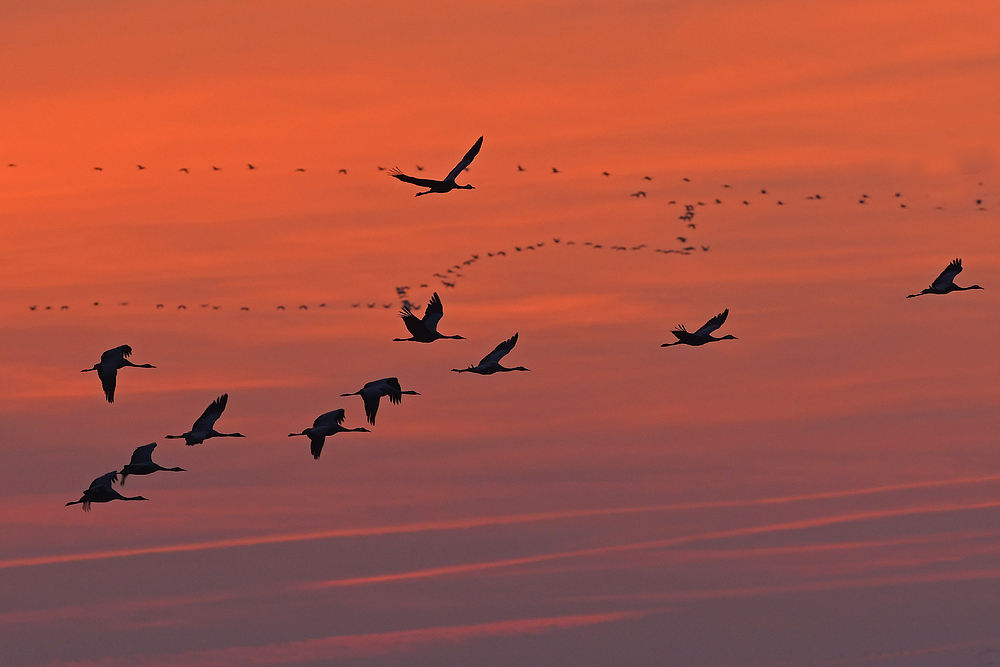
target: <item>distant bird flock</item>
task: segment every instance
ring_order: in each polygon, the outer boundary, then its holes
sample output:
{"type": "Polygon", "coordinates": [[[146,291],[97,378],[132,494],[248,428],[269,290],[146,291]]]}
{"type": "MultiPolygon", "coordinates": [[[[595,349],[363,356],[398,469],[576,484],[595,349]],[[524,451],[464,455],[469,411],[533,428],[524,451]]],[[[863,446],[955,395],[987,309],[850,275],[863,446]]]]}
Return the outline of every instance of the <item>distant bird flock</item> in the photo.
{"type": "MultiPolygon", "coordinates": [[[[119,471],[108,472],[96,478],[78,499],[65,505],[81,504],[87,512],[93,504],[116,500],[145,501],[143,496],[126,497],[113,487],[114,483],[124,484],[127,477],[162,471],[183,472],[182,467],[166,468],[152,461],[152,453],[158,444],[154,442],[134,448],[130,462],[119,471]]],[[[443,339],[465,339],[459,334],[446,335],[437,330],[445,312],[437,291],[433,293],[420,318],[415,314],[422,306],[408,300],[410,286],[398,286],[395,294],[402,304],[399,315],[410,336],[392,341],[430,343],[443,339]]],[[[436,193],[444,194],[457,189],[474,189],[471,184],[459,185],[455,180],[468,168],[483,147],[481,136],[442,181],[407,176],[398,167],[388,170],[389,175],[403,182],[425,188],[417,196],[436,193]]],[[[327,437],[343,432],[371,432],[365,427],[346,428],[346,409],[338,408],[319,415],[310,426],[287,437],[307,436],[312,457],[319,460],[327,437]]],[[[107,403],[114,403],[118,371],[124,367],[155,368],[152,364],[136,364],[129,360],[133,350],[128,344],[104,351],[100,361],[82,372],[97,371],[107,403]]],[[[403,394],[420,395],[414,390],[402,390],[398,378],[390,377],[368,382],[357,392],[345,393],[340,397],[362,396],[367,422],[374,427],[381,397],[388,396],[392,404],[400,404],[403,394]]],[[[217,437],[247,437],[240,433],[220,433],[214,428],[228,404],[229,394],[223,394],[213,401],[185,434],[164,436],[169,439],[183,439],[189,447],[217,437]]],[[[662,343],[661,348],[680,345],[702,346],[708,343],[738,339],[732,334],[717,337],[712,335],[728,321],[728,307],[691,333],[682,324],[671,331],[676,341],[662,343]]],[[[530,370],[522,366],[505,367],[499,362],[514,350],[519,335],[515,332],[475,364],[464,368],[452,368],[452,372],[491,375],[495,373],[530,370]]],[[[958,286],[953,282],[963,268],[961,259],[954,259],[927,288],[906,298],[928,295],[945,295],[955,291],[982,290],[980,285],[958,286]]],[[[445,288],[453,288],[465,269],[481,258],[478,253],[434,275],[445,288]]],[[[688,245],[689,235],[677,236],[679,248],[654,248],[654,252],[683,255],[711,250],[709,245],[688,245]]],[[[698,229],[694,220],[698,207],[707,205],[699,201],[684,205],[684,212],[677,217],[691,230],[698,229]]],[[[392,303],[360,301],[351,303],[351,307],[392,308],[392,303]]],[[[608,245],[608,249],[619,251],[640,251],[648,248],[647,243],[632,246],[608,245]]],[[[512,248],[515,253],[535,251],[545,246],[545,241],[512,248]]],[[[604,244],[585,241],[578,246],[602,250],[604,244]]],[[[638,200],[647,199],[646,190],[638,190],[628,195],[638,200]]],[[[565,246],[579,245],[574,241],[553,238],[551,242],[565,246]]],[[[487,257],[506,257],[506,249],[486,253],[487,257]]],[[[864,206],[871,198],[864,192],[857,201],[864,206]]],[[[218,310],[220,305],[202,303],[200,308],[218,310]]],[[[806,199],[823,200],[821,194],[811,194],[806,199]]],[[[147,165],[137,164],[137,171],[147,171],[147,165]]],[[[258,170],[254,164],[246,163],[247,170],[258,170]]],[[[187,310],[186,304],[178,304],[175,310],[187,310]]],[[[517,165],[517,172],[528,171],[523,165],[517,165]]],[[[551,174],[563,173],[557,168],[551,167],[551,174]]],[[[982,200],[976,199],[976,205],[983,211],[982,200]]],[[[300,304],[298,310],[308,310],[308,305],[300,304]]],[[[774,204],[784,206],[784,200],[777,199],[774,204]]],[[[102,166],[94,166],[94,171],[104,171],[102,166]]],[[[276,310],[286,310],[285,305],[277,305],[276,310]]],[[[187,166],[178,170],[189,175],[187,166]]],[[[248,311],[250,306],[241,306],[240,311],[248,311]]],[[[165,308],[165,304],[156,304],[157,309],[165,308]]],[[[339,174],[346,175],[346,169],[340,169],[339,174]]],[[[642,180],[653,181],[648,174],[642,180]]],[[[612,177],[606,170],[602,177],[612,177]]],[[[222,170],[213,164],[212,171],[222,170]]],[[[715,198],[716,206],[724,202],[715,198]]],[[[763,187],[760,194],[769,194],[763,187]]]]}

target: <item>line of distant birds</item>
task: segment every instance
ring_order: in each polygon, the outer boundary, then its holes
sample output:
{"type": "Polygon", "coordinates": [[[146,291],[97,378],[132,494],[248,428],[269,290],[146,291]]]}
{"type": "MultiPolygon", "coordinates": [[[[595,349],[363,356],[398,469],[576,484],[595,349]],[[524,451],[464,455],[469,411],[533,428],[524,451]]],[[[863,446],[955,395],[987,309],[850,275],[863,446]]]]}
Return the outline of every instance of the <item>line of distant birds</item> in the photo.
{"type": "MultiPolygon", "coordinates": [[[[455,180],[463,171],[468,171],[470,164],[482,148],[483,136],[473,146],[445,178],[440,180],[421,178],[406,175],[397,167],[387,168],[379,165],[375,168],[380,172],[384,172],[401,181],[429,189],[415,194],[418,196],[434,193],[444,193],[456,189],[475,189],[471,184],[458,185],[455,180]]],[[[630,198],[645,199],[648,195],[645,190],[638,190],[629,194],[630,198]]],[[[982,211],[988,210],[981,197],[975,199],[975,206],[982,211]]],[[[859,204],[866,204],[870,199],[868,194],[862,193],[857,200],[859,204]]],[[[806,200],[820,200],[824,198],[819,193],[805,196],[806,200]]],[[[136,163],[136,171],[143,171],[147,169],[146,165],[136,163]]],[[[176,170],[180,173],[190,174],[190,168],[182,167],[176,170]]],[[[258,170],[257,166],[251,163],[245,163],[248,170],[258,170]]],[[[562,174],[562,170],[551,166],[551,174],[562,174]]],[[[517,172],[529,171],[524,166],[517,164],[517,172]]],[[[347,176],[347,168],[339,168],[338,174],[347,176]]],[[[303,173],[307,171],[305,167],[297,167],[294,172],[303,173]]],[[[222,171],[222,167],[211,165],[211,171],[222,171]]],[[[604,170],[600,175],[607,178],[613,174],[604,170]]],[[[770,194],[766,188],[760,188],[760,194],[765,195],[770,194]]],[[[92,171],[103,172],[104,168],[96,165],[92,171]]],[[[654,180],[652,176],[646,175],[641,180],[650,181],[654,180]]],[[[416,170],[423,172],[425,167],[421,165],[415,165],[416,170]]],[[[902,192],[895,192],[894,198],[903,198],[902,192]]],[[[724,204],[720,198],[714,198],[714,204],[724,204]]],[[[7,163],[8,168],[16,168],[18,163],[7,163]]],[[[750,200],[742,199],[742,205],[751,205],[750,200]]],[[[778,198],[776,205],[784,206],[785,202],[778,198]]],[[[907,204],[900,201],[899,208],[908,208],[907,204]]],[[[690,183],[691,179],[683,176],[682,182],[690,183]]],[[[728,189],[732,187],[728,184],[722,184],[721,188],[728,189]]],[[[944,210],[944,205],[937,205],[935,209],[944,210]]],[[[677,204],[677,200],[670,200],[668,204],[677,204]]],[[[704,202],[698,201],[696,205],[705,206],[704,202]]],[[[983,186],[984,182],[978,182],[979,187],[983,186]]]]}
{"type": "MultiPolygon", "coordinates": [[[[146,500],[143,496],[126,497],[112,487],[121,474],[122,485],[127,476],[148,474],[162,470],[183,471],[177,468],[165,468],[151,461],[155,442],[134,449],[131,462],[120,471],[111,471],[95,479],[79,500],[66,505],[81,504],[87,512],[92,503],[116,500],[146,500]]],[[[440,296],[434,292],[421,317],[417,317],[410,303],[405,300],[399,315],[411,337],[393,339],[394,342],[410,342],[431,343],[443,339],[465,339],[460,335],[443,335],[437,328],[444,313],[440,296]]],[[[132,353],[131,346],[123,345],[103,352],[100,362],[82,372],[97,371],[107,401],[113,404],[118,370],[125,367],[154,368],[151,364],[136,364],[127,359],[132,353]]],[[[316,418],[312,427],[297,433],[290,433],[289,437],[303,435],[309,437],[313,459],[319,459],[326,437],[341,432],[370,432],[364,427],[349,429],[342,426],[346,412],[341,408],[323,414],[316,418]]],[[[246,437],[239,433],[219,433],[213,428],[228,403],[228,394],[223,394],[209,406],[186,434],[165,436],[184,439],[187,445],[199,444],[212,437],[246,437]]],[[[458,185],[454,180],[472,161],[481,148],[484,138],[480,137],[455,168],[441,181],[408,177],[397,169],[392,175],[398,179],[428,189],[417,194],[445,193],[455,189],[472,189],[471,185],[458,185]]],[[[719,337],[712,335],[728,320],[728,308],[691,333],[682,324],[670,332],[677,341],[662,344],[661,348],[677,345],[701,346],[711,342],[737,339],[731,334],[719,337]]],[[[387,394],[393,403],[399,403],[403,393],[416,394],[412,391],[402,391],[397,378],[386,378],[367,383],[361,390],[340,396],[362,395],[368,420],[374,426],[379,399],[387,394]]],[[[469,372],[481,375],[490,375],[501,372],[528,371],[526,367],[503,367],[500,360],[512,351],[518,340],[518,332],[511,337],[501,342],[477,364],[451,370],[458,373],[469,372]]],[[[984,289],[978,285],[960,287],[953,281],[963,269],[961,259],[954,259],[927,288],[906,298],[932,294],[942,295],[957,291],[984,289]]]]}

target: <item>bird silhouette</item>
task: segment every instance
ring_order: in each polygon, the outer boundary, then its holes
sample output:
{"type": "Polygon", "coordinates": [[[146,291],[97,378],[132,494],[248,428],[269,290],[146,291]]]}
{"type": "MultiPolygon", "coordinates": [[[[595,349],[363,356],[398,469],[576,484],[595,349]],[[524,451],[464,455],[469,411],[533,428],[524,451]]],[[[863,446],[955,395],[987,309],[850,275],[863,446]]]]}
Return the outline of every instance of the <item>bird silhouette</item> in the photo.
{"type": "Polygon", "coordinates": [[[423,318],[417,318],[405,305],[401,310],[400,315],[406,327],[411,334],[411,338],[395,338],[393,342],[406,341],[411,341],[429,343],[441,338],[458,339],[465,339],[459,335],[446,336],[437,332],[437,325],[443,315],[443,307],[438,294],[434,292],[425,310],[423,318]]]}
{"type": "Polygon", "coordinates": [[[246,437],[240,433],[222,433],[215,431],[214,425],[225,409],[228,401],[228,394],[223,394],[209,405],[202,414],[194,423],[190,431],[179,435],[165,435],[169,439],[184,439],[186,445],[191,446],[202,443],[207,439],[214,437],[246,437]]]}
{"type": "Polygon", "coordinates": [[[346,175],[347,174],[347,170],[345,169],[339,169],[337,173],[342,174],[346,175]]]}
{"type": "Polygon", "coordinates": [[[91,484],[89,488],[84,491],[80,500],[69,502],[65,505],[82,504],[85,512],[91,511],[91,503],[99,502],[97,503],[109,502],[113,500],[147,500],[147,498],[141,496],[131,497],[124,497],[116,490],[112,488],[113,482],[117,481],[118,471],[111,471],[94,480],[91,484]]]}
{"type": "Polygon", "coordinates": [[[424,179],[407,176],[395,166],[388,174],[401,181],[429,189],[425,191],[416,193],[417,196],[433,193],[445,193],[455,189],[475,189],[471,184],[457,185],[455,179],[463,170],[469,166],[482,147],[483,137],[481,136],[460,161],[443,180],[424,179]]]}
{"type": "Polygon", "coordinates": [[[314,459],[318,459],[321,454],[326,438],[340,432],[371,432],[367,429],[362,427],[349,429],[342,426],[345,416],[345,409],[338,409],[323,414],[316,418],[311,428],[307,428],[299,433],[290,433],[288,437],[304,435],[309,438],[311,445],[310,449],[314,459]]]}
{"type": "Polygon", "coordinates": [[[147,168],[144,165],[138,164],[137,163],[137,168],[139,170],[143,170],[147,168]]]}
{"type": "Polygon", "coordinates": [[[212,168],[215,171],[221,170],[222,169],[218,167],[213,165],[212,168]]]}
{"type": "Polygon", "coordinates": [[[97,371],[102,384],[107,401],[113,404],[118,369],[128,366],[140,368],[156,368],[149,364],[137,365],[127,359],[132,353],[132,348],[126,344],[103,352],[101,356],[101,361],[97,363],[91,368],[83,370],[80,372],[97,371]]]}
{"type": "Polygon", "coordinates": [[[253,165],[249,163],[247,163],[248,168],[249,170],[253,170],[257,168],[253,165]]]}
{"type": "Polygon", "coordinates": [[[366,383],[363,388],[353,393],[340,394],[344,397],[358,395],[363,399],[367,421],[374,426],[381,396],[388,396],[393,404],[400,404],[402,394],[419,395],[417,391],[407,390],[402,390],[397,377],[390,377],[366,383]]]}
{"type": "Polygon", "coordinates": [[[185,173],[189,173],[189,170],[186,168],[181,168],[178,170],[185,173]]]}
{"type": "Polygon", "coordinates": [[[918,294],[913,294],[906,296],[909,298],[927,294],[945,294],[955,291],[960,291],[976,289],[985,289],[978,285],[974,285],[967,287],[961,287],[956,285],[953,281],[956,276],[963,270],[962,264],[962,260],[957,258],[949,264],[947,268],[937,277],[929,287],[924,289],[918,294]]]}
{"type": "Polygon", "coordinates": [[[161,466],[153,462],[151,458],[153,450],[158,444],[154,442],[149,444],[137,447],[132,454],[130,462],[124,466],[120,473],[121,477],[120,483],[123,487],[127,476],[132,475],[143,475],[150,474],[157,471],[186,471],[181,467],[167,468],[161,466]]]}
{"type": "Polygon", "coordinates": [[[505,356],[513,349],[517,342],[519,333],[515,333],[513,336],[497,345],[489,354],[482,358],[478,364],[464,369],[451,369],[455,372],[471,372],[482,375],[490,375],[498,372],[519,371],[528,371],[530,370],[522,366],[510,368],[501,366],[499,362],[505,356]]]}
{"type": "Polygon", "coordinates": [[[731,335],[727,335],[720,338],[713,337],[711,334],[722,326],[729,314],[729,309],[726,310],[712,318],[708,322],[695,332],[688,332],[683,325],[679,325],[678,328],[670,332],[679,340],[673,343],[663,343],[661,347],[683,344],[694,346],[699,346],[711,342],[728,339],[736,339],[736,337],[731,335]]]}

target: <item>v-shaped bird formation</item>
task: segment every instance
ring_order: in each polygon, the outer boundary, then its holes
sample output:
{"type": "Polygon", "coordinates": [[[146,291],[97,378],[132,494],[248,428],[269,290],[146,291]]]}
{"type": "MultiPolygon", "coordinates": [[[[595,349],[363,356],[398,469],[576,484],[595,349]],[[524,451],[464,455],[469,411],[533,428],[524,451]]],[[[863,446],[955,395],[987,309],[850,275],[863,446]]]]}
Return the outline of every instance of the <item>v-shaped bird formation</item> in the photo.
{"type": "MultiPolygon", "coordinates": [[[[82,504],[84,511],[90,511],[92,504],[121,500],[148,500],[142,496],[126,497],[113,487],[115,483],[124,484],[127,477],[146,475],[161,471],[184,472],[185,468],[160,466],[151,459],[157,442],[135,447],[128,463],[119,471],[111,471],[95,479],[78,500],[65,505],[82,504]]],[[[445,313],[438,293],[434,291],[420,318],[412,312],[420,307],[405,299],[399,315],[411,337],[391,339],[395,342],[432,343],[442,339],[465,340],[464,336],[441,334],[437,328],[445,313]]],[[[183,439],[187,446],[199,445],[212,438],[246,438],[242,433],[222,433],[214,428],[228,406],[229,394],[224,393],[213,401],[194,422],[190,430],[178,435],[166,435],[166,439],[183,439]]],[[[287,437],[307,436],[312,457],[319,460],[327,438],[343,432],[371,432],[365,427],[346,428],[346,409],[338,408],[319,415],[310,426],[287,437]]],[[[403,395],[421,395],[416,391],[403,389],[397,377],[388,377],[368,382],[358,391],[340,394],[341,397],[361,396],[368,424],[374,426],[381,399],[387,396],[392,404],[399,405],[403,395]]],[[[118,370],[127,367],[155,369],[152,364],[136,364],[131,361],[132,349],[129,345],[121,345],[103,352],[100,361],[82,372],[97,371],[107,403],[114,403],[118,370]]],[[[455,189],[473,189],[472,185],[458,185],[456,179],[472,162],[482,149],[483,140],[481,136],[442,181],[410,177],[395,168],[388,173],[401,181],[426,188],[416,194],[446,193],[455,189]]],[[[712,335],[726,323],[729,313],[728,307],[691,333],[683,324],[670,331],[676,341],[661,343],[661,347],[684,345],[698,347],[713,342],[737,339],[732,333],[719,337],[712,335]]],[[[452,368],[453,372],[483,375],[530,370],[524,366],[506,367],[500,363],[517,345],[519,334],[515,333],[496,346],[476,364],[463,368],[452,368]]],[[[954,291],[983,290],[978,284],[962,288],[953,282],[963,268],[961,259],[954,259],[927,288],[906,298],[930,294],[946,295],[954,291]]],[[[690,205],[683,217],[693,229],[694,206],[690,205]]],[[[400,298],[406,297],[407,286],[396,289],[400,298]]],[[[462,267],[455,265],[449,273],[462,267]]],[[[465,263],[470,265],[478,256],[465,263]]]]}

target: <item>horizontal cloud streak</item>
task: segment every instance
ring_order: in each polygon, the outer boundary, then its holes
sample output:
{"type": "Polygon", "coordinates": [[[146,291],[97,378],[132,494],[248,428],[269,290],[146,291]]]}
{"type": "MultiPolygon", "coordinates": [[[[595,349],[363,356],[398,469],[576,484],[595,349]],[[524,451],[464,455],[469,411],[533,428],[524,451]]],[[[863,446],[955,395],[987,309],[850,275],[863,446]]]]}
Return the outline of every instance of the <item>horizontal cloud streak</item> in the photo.
{"type": "Polygon", "coordinates": [[[575,510],[486,517],[359,528],[351,528],[267,535],[129,549],[18,558],[0,560],[0,569],[121,558],[155,554],[188,552],[347,537],[358,537],[469,529],[492,526],[627,514],[783,504],[851,497],[937,487],[980,484],[1000,480],[1000,475],[941,480],[937,480],[836,491],[742,500],[713,501],[585,510],[575,510]]]}
{"type": "Polygon", "coordinates": [[[637,618],[668,611],[661,609],[497,621],[463,626],[448,626],[353,635],[343,635],[255,647],[237,647],[186,652],[170,656],[143,656],[101,659],[96,661],[54,663],[48,667],[256,667],[397,653],[439,643],[457,644],[483,638],[538,634],[637,618]]]}

